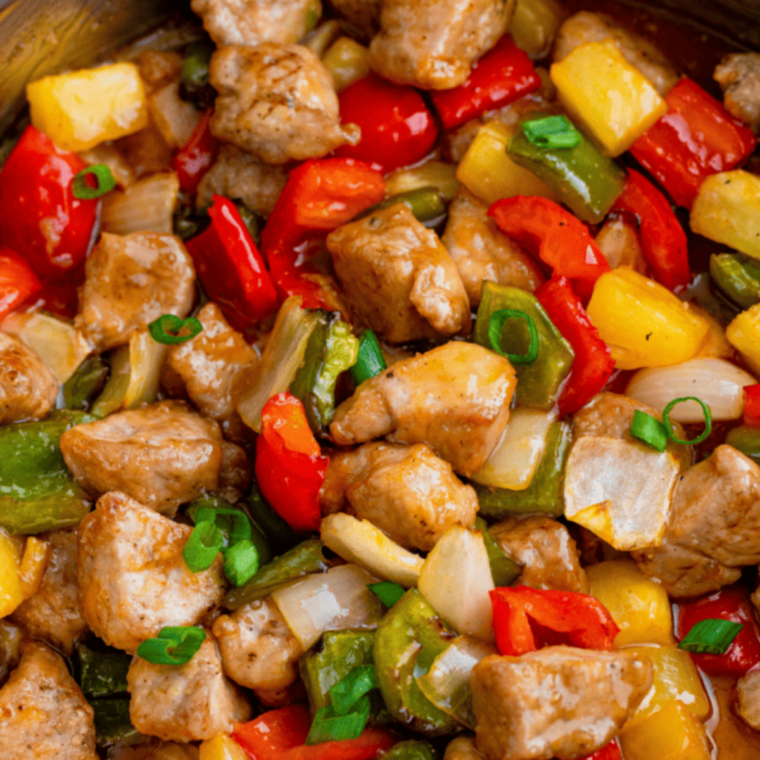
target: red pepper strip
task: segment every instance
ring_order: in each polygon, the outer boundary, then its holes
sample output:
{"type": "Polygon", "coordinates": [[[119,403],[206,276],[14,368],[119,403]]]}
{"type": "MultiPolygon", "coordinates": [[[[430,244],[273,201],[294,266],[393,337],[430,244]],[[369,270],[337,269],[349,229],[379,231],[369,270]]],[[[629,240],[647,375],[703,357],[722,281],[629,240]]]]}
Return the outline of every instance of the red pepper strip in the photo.
{"type": "Polygon", "coordinates": [[[198,276],[210,298],[220,306],[226,318],[236,330],[245,331],[250,325],[276,310],[278,303],[275,287],[258,250],[233,203],[222,196],[214,195],[209,213],[212,223],[204,232],[188,241],[186,245],[193,259],[198,276]]]}
{"type": "Polygon", "coordinates": [[[614,363],[608,347],[600,337],[597,330],[591,322],[567,278],[553,277],[535,291],[535,295],[556,327],[572,346],[575,356],[571,369],[571,373],[562,390],[558,403],[560,414],[564,416],[575,412],[591,400],[605,385],[614,371],[614,363]]]}
{"type": "Polygon", "coordinates": [[[42,284],[38,278],[25,261],[24,261],[13,252],[5,248],[0,248],[0,321],[17,309],[28,300],[42,291],[42,284]]]}
{"type": "Polygon", "coordinates": [[[411,87],[393,84],[373,74],[369,74],[348,87],[339,94],[341,120],[343,124],[353,123],[361,126],[361,140],[356,146],[342,145],[333,154],[340,157],[357,159],[371,164],[385,173],[397,168],[416,163],[429,153],[437,142],[438,130],[435,120],[420,94],[411,87]]]}
{"type": "Polygon", "coordinates": [[[489,592],[493,609],[493,622],[497,645],[500,655],[519,656],[543,647],[562,643],[586,649],[612,650],[614,638],[620,631],[607,609],[593,597],[582,593],[552,590],[537,590],[524,586],[497,588],[489,592]]]}
{"type": "Polygon", "coordinates": [[[368,728],[357,739],[327,742],[305,747],[305,741],[311,725],[311,717],[308,709],[300,703],[286,707],[266,712],[249,722],[236,727],[232,734],[233,738],[245,751],[252,760],[371,760],[380,752],[387,750],[395,743],[395,739],[386,731],[375,728],[368,728]]]}
{"type": "Polygon", "coordinates": [[[700,654],[690,653],[696,665],[709,675],[740,677],[760,663],[760,628],[757,617],[748,589],[742,585],[726,586],[714,593],[696,600],[680,603],[676,633],[679,640],[684,638],[694,625],[705,619],[723,619],[742,624],[743,628],[723,655],[700,654]]]}
{"type": "Polygon", "coordinates": [[[24,312],[46,311],[64,320],[73,320],[78,310],[78,287],[82,283],[58,282],[49,280],[42,282],[42,289],[35,297],[22,306],[24,312]]]}
{"type": "Polygon", "coordinates": [[[320,448],[309,427],[302,403],[288,391],[274,396],[267,401],[262,410],[262,434],[257,438],[255,472],[259,485],[264,496],[275,510],[294,530],[306,532],[319,530],[321,517],[318,496],[324,481],[329,459],[321,454],[320,448]]]}
{"type": "Polygon", "coordinates": [[[500,108],[538,89],[541,85],[541,80],[527,54],[515,45],[509,34],[503,36],[491,50],[473,65],[472,71],[465,83],[452,89],[432,91],[430,95],[446,129],[452,129],[480,116],[486,111],[500,108]]]}
{"type": "Polygon", "coordinates": [[[177,173],[181,190],[188,193],[195,193],[203,177],[213,164],[218,144],[217,138],[210,131],[210,121],[214,111],[210,108],[203,115],[193,131],[186,145],[182,147],[172,160],[171,166],[177,173]]]}
{"type": "Polygon", "coordinates": [[[578,293],[584,298],[590,298],[596,280],[610,268],[602,252],[596,244],[587,227],[573,215],[558,204],[545,198],[533,196],[516,196],[496,201],[489,209],[488,214],[493,217],[501,230],[522,245],[552,268],[554,275],[570,278],[578,293]]]}
{"type": "Polygon", "coordinates": [[[751,130],[729,114],[722,104],[688,78],[682,78],[666,97],[668,112],[635,142],[630,150],[635,158],[656,177],[679,206],[691,208],[701,185],[708,176],[733,169],[747,159],[755,148],[756,140],[751,130]]]}
{"type": "Polygon", "coordinates": [[[71,185],[75,175],[87,167],[86,163],[74,153],[61,150],[44,134],[30,125],[8,157],[0,177],[0,238],[3,244],[27,261],[38,276],[44,278],[60,279],[75,276],[81,268],[92,245],[99,204],[98,200],[81,200],[74,197],[71,185]]]}
{"type": "Polygon", "coordinates": [[[744,386],[745,402],[743,417],[743,421],[745,425],[756,427],[760,426],[760,383],[748,386],[744,386]]]}
{"type": "Polygon", "coordinates": [[[656,279],[671,290],[688,284],[691,279],[687,247],[687,238],[672,209],[664,195],[640,174],[634,170],[629,170],[625,188],[612,207],[612,211],[628,212],[636,217],[644,258],[655,273],[656,279]]]}
{"type": "Polygon", "coordinates": [[[622,754],[617,742],[614,740],[609,744],[593,753],[581,759],[582,760],[623,760],[622,754]]]}

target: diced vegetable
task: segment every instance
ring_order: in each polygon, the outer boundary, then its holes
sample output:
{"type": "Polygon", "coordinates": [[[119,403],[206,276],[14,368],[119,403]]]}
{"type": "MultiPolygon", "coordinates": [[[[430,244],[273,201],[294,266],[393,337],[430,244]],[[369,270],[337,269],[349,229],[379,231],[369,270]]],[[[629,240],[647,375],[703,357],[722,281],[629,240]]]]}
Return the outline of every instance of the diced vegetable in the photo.
{"type": "MultiPolygon", "coordinates": [[[[288,551],[304,541],[303,537],[294,532],[290,526],[273,509],[264,499],[255,480],[244,502],[247,513],[254,523],[263,533],[267,543],[274,557],[288,551]]],[[[262,562],[270,561],[262,558],[262,562]]]]}
{"type": "Polygon", "coordinates": [[[107,196],[103,201],[101,220],[102,231],[120,235],[126,235],[136,232],[152,232],[169,234],[173,232],[173,215],[178,202],[179,182],[176,172],[161,172],[141,179],[123,191],[115,191],[107,196]]]}
{"type": "Polygon", "coordinates": [[[24,601],[19,570],[19,564],[21,557],[21,542],[13,538],[4,530],[0,528],[0,618],[8,616],[24,601]]]}
{"type": "Polygon", "coordinates": [[[194,105],[180,98],[180,83],[175,81],[148,95],[148,105],[153,125],[157,127],[168,146],[173,150],[179,149],[189,141],[195,128],[201,119],[201,115],[194,105]]]}
{"type": "Polygon", "coordinates": [[[615,438],[584,436],[574,442],[567,463],[564,491],[566,517],[590,530],[618,550],[631,551],[660,545],[669,520],[672,494],[679,476],[680,466],[675,456],[669,452],[658,453],[647,447],[615,438]]]}
{"type": "Polygon", "coordinates": [[[341,34],[341,29],[340,22],[334,18],[326,21],[310,31],[304,39],[303,44],[315,53],[318,57],[322,58],[328,48],[341,34]]]}
{"type": "Polygon", "coordinates": [[[392,581],[406,587],[416,586],[423,563],[423,558],[404,549],[368,521],[358,519],[344,513],[336,513],[323,518],[320,532],[323,543],[333,551],[348,562],[353,562],[379,578],[392,581]]]}
{"type": "Polygon", "coordinates": [[[476,517],[475,528],[481,532],[489,559],[493,582],[496,587],[510,585],[520,574],[522,569],[520,565],[510,558],[493,538],[483,517],[476,517]]]}
{"type": "Polygon", "coordinates": [[[760,428],[752,427],[744,425],[731,429],[727,435],[725,442],[738,450],[760,465],[760,428]]]}
{"type": "Polygon", "coordinates": [[[708,321],[691,309],[664,287],[632,270],[619,269],[602,275],[597,284],[587,310],[589,317],[610,350],[616,366],[621,369],[636,369],[640,367],[655,367],[679,364],[695,357],[710,330],[708,321]]]}
{"type": "Polygon", "coordinates": [[[86,697],[103,697],[127,694],[127,674],[132,658],[128,655],[117,650],[99,651],[90,648],[80,643],[77,648],[77,660],[79,668],[79,683],[86,697]]]}
{"type": "Polygon", "coordinates": [[[23,553],[18,568],[22,594],[24,599],[29,599],[37,593],[52,554],[52,547],[48,541],[29,536],[26,540],[23,553]]]}
{"type": "Polygon", "coordinates": [[[39,293],[42,289],[42,284],[30,267],[16,254],[6,248],[0,247],[0,319],[7,317],[17,308],[39,293]]]}
{"type": "Polygon", "coordinates": [[[135,655],[153,664],[176,666],[187,664],[195,655],[206,640],[206,632],[199,626],[163,626],[156,636],[142,641],[137,648],[135,655]]]}
{"type": "Polygon", "coordinates": [[[561,24],[564,16],[562,6],[555,0],[517,0],[513,17],[509,27],[509,32],[512,36],[516,44],[532,58],[540,60],[548,54],[552,45],[555,35],[561,24]]]}
{"type": "Polygon", "coordinates": [[[36,128],[45,133],[62,149],[74,151],[87,150],[102,142],[113,140],[136,132],[149,125],[145,89],[136,65],[128,61],[59,75],[45,77],[27,85],[26,93],[30,106],[32,122],[36,128]]]}
{"type": "Polygon", "coordinates": [[[435,160],[430,160],[412,168],[400,169],[394,171],[385,176],[386,194],[389,197],[425,188],[432,187],[437,189],[442,199],[447,202],[453,200],[461,184],[456,176],[457,165],[435,160]]]}
{"type": "Polygon", "coordinates": [[[670,645],[674,644],[672,613],[668,596],[663,586],[641,572],[633,560],[622,559],[602,562],[586,568],[590,586],[590,593],[603,604],[612,616],[620,630],[615,639],[615,646],[619,648],[633,644],[655,644],[670,645]]]}
{"type": "Polygon", "coordinates": [[[726,336],[731,345],[738,350],[746,363],[756,375],[760,375],[760,304],[758,304],[739,314],[729,325],[726,330],[726,336]]]}
{"type": "Polygon", "coordinates": [[[88,151],[80,152],[79,155],[91,168],[98,165],[104,165],[109,169],[117,184],[124,188],[129,186],[135,182],[135,171],[116,146],[109,144],[102,144],[88,151]]]}
{"type": "Polygon", "coordinates": [[[428,186],[411,191],[388,197],[375,206],[365,211],[361,216],[367,216],[377,211],[391,207],[401,202],[408,207],[418,221],[429,227],[433,226],[441,220],[447,211],[441,196],[436,187],[428,186]]]}
{"type": "Polygon", "coordinates": [[[171,165],[177,175],[181,189],[188,193],[195,193],[203,177],[212,166],[217,150],[218,140],[210,131],[210,122],[213,112],[210,108],[203,114],[190,135],[173,158],[171,165]]]}
{"type": "Polygon", "coordinates": [[[20,650],[22,642],[25,638],[25,632],[19,627],[10,622],[8,619],[0,619],[0,684],[4,684],[11,672],[18,664],[21,654],[20,650]]]}
{"type": "Polygon", "coordinates": [[[723,253],[710,256],[710,276],[719,289],[735,303],[745,310],[760,302],[760,263],[752,258],[742,254],[732,253],[723,253]]]}
{"type": "Polygon", "coordinates": [[[132,726],[129,711],[129,699],[97,699],[92,701],[91,705],[94,711],[94,719],[97,747],[104,747],[123,742],[127,744],[135,741],[142,735],[132,726]]]}
{"type": "Polygon", "coordinates": [[[248,756],[243,748],[229,736],[221,734],[211,739],[201,742],[199,749],[198,760],[248,760],[248,756]]]}
{"type": "Polygon", "coordinates": [[[343,36],[336,40],[327,50],[322,57],[322,63],[332,75],[335,83],[335,88],[338,93],[369,74],[368,49],[351,38],[343,36]]]}
{"type": "Polygon", "coordinates": [[[389,751],[382,754],[383,760],[439,760],[440,756],[434,747],[427,742],[420,740],[406,740],[395,745],[389,751]]]}
{"type": "Polygon", "coordinates": [[[180,74],[179,89],[179,95],[183,100],[191,102],[199,110],[209,109],[213,104],[216,96],[216,92],[209,82],[209,73],[210,61],[215,49],[214,45],[208,41],[202,41],[192,43],[187,47],[180,74]]]}

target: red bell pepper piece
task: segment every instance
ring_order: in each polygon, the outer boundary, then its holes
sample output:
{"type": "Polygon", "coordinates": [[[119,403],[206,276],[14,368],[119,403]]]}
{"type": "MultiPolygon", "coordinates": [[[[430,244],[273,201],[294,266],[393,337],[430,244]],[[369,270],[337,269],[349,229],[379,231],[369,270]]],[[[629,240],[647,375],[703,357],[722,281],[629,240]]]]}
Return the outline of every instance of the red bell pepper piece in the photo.
{"type": "Polygon", "coordinates": [[[395,743],[395,739],[386,731],[375,728],[368,728],[356,739],[328,742],[306,746],[305,741],[311,725],[311,716],[304,704],[295,704],[290,706],[266,712],[249,722],[236,727],[232,734],[233,738],[245,751],[252,760],[372,760],[380,752],[387,750],[395,743]]]}
{"type": "Polygon", "coordinates": [[[74,197],[71,185],[75,175],[87,167],[86,163],[75,154],[56,147],[52,140],[31,125],[26,129],[4,165],[0,179],[0,238],[3,244],[27,261],[39,277],[59,279],[75,276],[82,266],[94,240],[94,233],[99,200],[81,200],[74,197]]]}
{"type": "Polygon", "coordinates": [[[615,637],[620,631],[607,609],[593,597],[582,593],[552,590],[537,590],[524,586],[497,588],[489,592],[493,609],[493,623],[498,651],[501,655],[519,656],[553,644],[567,644],[582,648],[602,650],[612,650],[615,637]]]}
{"type": "Polygon", "coordinates": [[[42,284],[27,263],[10,250],[0,247],[0,321],[17,309],[23,304],[42,291],[42,284]]]}
{"type": "Polygon", "coordinates": [[[622,754],[617,742],[614,740],[609,744],[593,753],[581,759],[582,760],[623,760],[622,754]]]}
{"type": "Polygon", "coordinates": [[[741,585],[726,586],[714,593],[696,600],[680,603],[676,633],[679,640],[683,639],[693,626],[704,619],[723,619],[742,624],[743,628],[723,655],[700,654],[690,653],[696,665],[709,675],[740,677],[760,663],[760,629],[756,612],[750,598],[749,590],[741,585]]]}
{"type": "Polygon", "coordinates": [[[321,454],[321,450],[309,427],[302,403],[288,391],[271,397],[264,406],[262,412],[262,434],[257,438],[255,472],[259,485],[264,496],[275,510],[296,531],[315,531],[319,529],[321,517],[318,496],[324,481],[329,459],[321,454]]]}
{"type": "Polygon", "coordinates": [[[668,112],[635,142],[630,150],[635,158],[658,179],[679,206],[691,208],[702,183],[708,176],[733,169],[747,159],[755,148],[756,140],[751,130],[729,114],[722,104],[688,78],[682,78],[666,97],[668,112]]]}
{"type": "Polygon", "coordinates": [[[396,85],[372,73],[345,88],[339,95],[341,120],[343,124],[353,123],[361,126],[361,141],[356,145],[342,145],[334,151],[334,155],[364,161],[385,172],[418,162],[430,152],[437,141],[438,131],[435,120],[420,94],[411,87],[396,85]]]}
{"type": "Polygon", "coordinates": [[[218,145],[218,140],[210,131],[210,121],[214,111],[210,108],[203,115],[193,131],[186,145],[182,147],[171,161],[172,168],[176,171],[182,191],[189,193],[195,193],[202,179],[213,163],[218,145]]]}
{"type": "Polygon", "coordinates": [[[745,425],[756,427],[760,426],[760,383],[748,386],[744,386],[745,403],[743,415],[743,421],[745,425]]]}
{"type": "Polygon", "coordinates": [[[634,170],[629,170],[625,188],[612,207],[612,211],[628,212],[636,218],[644,258],[652,269],[658,281],[671,290],[688,284],[691,279],[687,247],[687,238],[672,209],[664,195],[640,174],[634,170]]]}
{"type": "Polygon", "coordinates": [[[577,292],[584,298],[590,298],[596,280],[611,268],[585,225],[573,215],[551,200],[535,196],[516,196],[496,201],[489,209],[488,214],[493,217],[501,230],[551,267],[554,275],[570,278],[577,292]]]}
{"type": "Polygon", "coordinates": [[[535,91],[541,86],[541,80],[527,54],[515,45],[510,36],[506,33],[493,48],[474,64],[470,76],[462,85],[451,89],[432,91],[430,95],[445,128],[452,129],[480,116],[485,112],[503,107],[526,95],[535,91]]]}
{"type": "Polygon", "coordinates": [[[232,201],[215,194],[209,213],[212,224],[202,233],[188,241],[186,246],[192,257],[198,276],[210,298],[220,306],[226,318],[235,329],[245,331],[250,325],[276,310],[278,303],[276,290],[259,252],[232,201]]]}
{"type": "Polygon", "coordinates": [[[564,416],[575,412],[591,400],[605,385],[614,371],[614,361],[608,348],[589,319],[579,298],[574,292],[570,282],[564,277],[553,277],[534,292],[536,296],[559,331],[570,343],[575,354],[570,376],[564,386],[558,401],[560,414],[564,416]]]}

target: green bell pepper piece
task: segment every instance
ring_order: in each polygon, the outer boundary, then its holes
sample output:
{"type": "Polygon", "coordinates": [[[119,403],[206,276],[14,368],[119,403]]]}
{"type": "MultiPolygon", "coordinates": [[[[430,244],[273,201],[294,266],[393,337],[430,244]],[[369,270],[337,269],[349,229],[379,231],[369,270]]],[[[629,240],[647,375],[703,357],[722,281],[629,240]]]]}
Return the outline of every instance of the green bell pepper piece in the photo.
{"type": "Polygon", "coordinates": [[[21,644],[24,638],[24,634],[21,628],[12,623],[8,619],[0,620],[0,686],[3,685],[11,673],[19,663],[21,655],[21,644]]]}
{"type": "Polygon", "coordinates": [[[711,277],[717,286],[727,297],[746,310],[760,301],[760,262],[746,255],[734,253],[711,254],[709,268],[711,277]]]}
{"type": "Polygon", "coordinates": [[[63,410],[54,412],[44,421],[13,424],[0,427],[0,526],[13,534],[34,534],[49,530],[77,525],[90,509],[89,498],[69,474],[59,447],[61,435],[75,425],[93,421],[93,417],[81,412],[63,410]]]}
{"type": "Polygon", "coordinates": [[[434,747],[428,742],[421,740],[407,740],[396,744],[389,750],[382,754],[382,760],[440,760],[440,755],[434,747]]]}
{"type": "Polygon", "coordinates": [[[458,727],[458,723],[427,699],[419,688],[416,679],[428,673],[435,659],[456,635],[444,623],[416,589],[412,589],[382,618],[375,633],[373,653],[377,678],[383,698],[393,717],[418,732],[433,736],[451,733],[458,727]]]}
{"type": "Polygon", "coordinates": [[[359,218],[364,218],[375,212],[389,208],[401,202],[408,207],[417,220],[424,224],[438,221],[447,212],[439,189],[433,186],[424,187],[390,196],[361,214],[359,218]]]}
{"type": "Polygon", "coordinates": [[[210,42],[201,41],[188,46],[180,75],[180,97],[184,100],[192,102],[198,110],[205,110],[213,105],[216,96],[216,92],[209,82],[209,72],[210,60],[215,48],[210,42]]]}
{"type": "Polygon", "coordinates": [[[506,555],[503,550],[493,538],[485,521],[482,517],[477,517],[475,524],[476,529],[481,531],[483,536],[485,547],[488,555],[493,581],[496,587],[508,586],[522,573],[522,567],[517,563],[506,555]]]}
{"type": "MultiPolygon", "coordinates": [[[[626,178],[625,171],[607,157],[581,132],[581,144],[571,148],[547,149],[536,146],[519,130],[510,139],[507,146],[507,153],[514,162],[532,172],[555,192],[561,202],[568,206],[575,215],[584,222],[595,224],[601,222],[624,189],[626,178]]],[[[543,118],[546,114],[533,114],[530,119],[543,118]]]]}
{"type": "Polygon", "coordinates": [[[259,489],[258,485],[254,480],[250,491],[244,499],[247,513],[255,524],[260,528],[273,555],[279,555],[295,547],[303,541],[304,537],[294,532],[290,526],[265,500],[259,489]]]}
{"type": "Polygon", "coordinates": [[[127,694],[127,674],[132,658],[128,655],[117,650],[105,651],[96,651],[80,643],[77,649],[77,659],[79,667],[79,682],[85,697],[107,697],[127,694]]]}
{"type": "Polygon", "coordinates": [[[90,703],[94,711],[94,720],[96,736],[96,743],[98,747],[104,747],[119,743],[128,744],[135,743],[142,739],[142,735],[133,726],[130,719],[128,699],[93,699],[90,703]]]}
{"type": "MultiPolygon", "coordinates": [[[[532,364],[515,366],[517,379],[516,402],[521,405],[536,407],[547,410],[553,407],[559,395],[563,381],[569,373],[575,355],[570,345],[555,327],[534,295],[521,289],[486,281],[482,287],[481,301],[478,311],[473,335],[475,343],[490,349],[489,326],[492,315],[499,310],[506,309],[522,311],[533,319],[539,335],[539,355],[532,364]]],[[[530,345],[528,329],[525,321],[511,320],[502,334],[501,348],[506,353],[521,355],[526,354],[530,345]]]]}
{"type": "Polygon", "coordinates": [[[735,448],[760,465],[760,428],[745,426],[740,426],[732,429],[726,437],[725,442],[735,448]]]}
{"type": "Polygon", "coordinates": [[[550,427],[545,453],[528,488],[520,491],[486,486],[475,483],[471,483],[477,492],[481,514],[491,519],[500,520],[515,514],[544,513],[557,516],[564,514],[564,474],[566,461],[572,441],[572,433],[570,425],[564,422],[555,422],[550,427]]]}
{"type": "Polygon", "coordinates": [[[71,410],[87,410],[91,402],[104,386],[110,371],[108,365],[98,357],[89,357],[82,362],[71,377],[63,384],[63,395],[65,407],[71,410]]]}

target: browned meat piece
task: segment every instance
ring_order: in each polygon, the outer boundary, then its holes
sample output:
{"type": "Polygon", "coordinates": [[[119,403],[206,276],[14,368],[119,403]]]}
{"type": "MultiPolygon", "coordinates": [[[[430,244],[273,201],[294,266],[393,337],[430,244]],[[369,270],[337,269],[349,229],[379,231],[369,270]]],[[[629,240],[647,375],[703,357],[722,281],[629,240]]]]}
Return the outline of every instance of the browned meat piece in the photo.
{"type": "Polygon", "coordinates": [[[208,570],[197,573],[188,571],[181,552],[192,530],[189,526],[176,523],[120,493],[108,493],[100,499],[95,510],[79,525],[78,576],[82,614],[93,632],[108,644],[131,653],[146,639],[156,636],[164,626],[196,625],[217,609],[225,592],[220,554],[208,570]]]}
{"type": "Polygon", "coordinates": [[[611,38],[629,64],[636,68],[653,85],[660,95],[665,96],[678,80],[678,75],[668,61],[656,47],[640,36],[619,26],[608,16],[582,10],[565,21],[558,31],[553,52],[553,60],[557,62],[563,59],[578,46],[590,42],[598,42],[611,38]]]}
{"type": "Polygon", "coordinates": [[[95,745],[94,713],[79,687],[69,673],[63,658],[43,644],[28,642],[24,645],[21,663],[0,691],[0,754],[9,760],[98,760],[95,745]]]}
{"type": "Polygon", "coordinates": [[[129,668],[127,677],[130,700],[130,716],[132,724],[141,733],[168,741],[188,742],[210,739],[219,734],[232,732],[234,723],[247,721],[252,713],[250,705],[241,691],[224,676],[220,657],[213,637],[207,631],[207,638],[190,661],[180,666],[153,664],[136,656],[129,668]]]}
{"type": "Polygon", "coordinates": [[[248,151],[269,165],[323,156],[344,143],[356,144],[361,136],[358,125],[340,125],[339,107],[332,76],[310,49],[296,45],[266,43],[253,47],[235,45],[219,48],[212,58],[210,68],[210,81],[219,93],[211,123],[212,132],[218,137],[248,151]]]}
{"type": "Polygon", "coordinates": [[[320,0],[191,0],[191,9],[202,18],[204,27],[217,46],[236,45],[253,46],[268,42],[289,44],[298,42],[320,16],[322,11],[320,0]]]}
{"type": "Polygon", "coordinates": [[[88,628],[79,607],[79,590],[77,580],[77,535],[75,530],[66,529],[44,534],[44,538],[51,544],[52,553],[38,591],[16,609],[12,616],[13,621],[23,626],[32,637],[48,641],[65,654],[71,655],[75,645],[88,628]]]}
{"type": "Polygon", "coordinates": [[[338,454],[331,459],[320,497],[323,513],[336,512],[346,507],[345,511],[371,522],[403,547],[430,551],[447,530],[454,525],[473,527],[479,503],[474,489],[458,480],[449,463],[439,459],[426,443],[407,446],[371,442],[355,450],[338,454]]]}
{"type": "Polygon", "coordinates": [[[747,725],[760,732],[760,670],[748,673],[738,680],[736,684],[732,705],[734,711],[747,725]]]}
{"type": "Polygon", "coordinates": [[[698,596],[739,580],[742,566],[760,563],[760,467],[731,446],[721,444],[708,459],[689,469],[682,475],[674,496],[671,519],[661,546],[644,550],[633,555],[643,572],[660,580],[670,595],[676,597],[698,596]]]}
{"type": "Polygon", "coordinates": [[[486,214],[489,206],[462,188],[451,204],[446,228],[441,240],[455,263],[464,284],[471,305],[475,307],[480,303],[482,282],[487,280],[531,291],[535,290],[544,280],[540,270],[533,259],[499,230],[494,220],[486,214]]]}
{"type": "Polygon", "coordinates": [[[141,53],[137,62],[141,78],[149,91],[158,90],[174,81],[179,80],[183,63],[183,58],[179,53],[154,50],[146,50],[141,53]]]}
{"type": "Polygon", "coordinates": [[[365,40],[369,40],[376,34],[380,27],[380,17],[382,0],[331,0],[331,4],[335,9],[347,22],[352,31],[359,37],[365,40]]]}
{"type": "Polygon", "coordinates": [[[601,652],[556,645],[518,657],[491,655],[476,665],[470,679],[476,723],[476,746],[490,760],[548,760],[555,757],[565,760],[581,757],[596,751],[611,741],[634,712],[652,685],[652,664],[648,659],[624,652],[601,652]]]}
{"type": "Polygon", "coordinates": [[[444,757],[444,760],[481,760],[484,756],[477,750],[474,737],[468,736],[461,736],[454,739],[447,745],[444,757]]]}
{"type": "Polygon", "coordinates": [[[337,408],[330,430],[337,445],[349,446],[385,436],[393,443],[428,443],[439,456],[451,463],[455,471],[468,476],[480,469],[501,438],[508,422],[510,405],[516,386],[515,372],[507,359],[476,344],[460,342],[450,342],[426,353],[398,362],[381,374],[362,383],[351,397],[337,408]]]}
{"type": "Polygon", "coordinates": [[[202,414],[219,422],[223,428],[239,433],[242,423],[236,410],[237,389],[249,376],[259,361],[257,353],[246,343],[241,334],[230,327],[219,308],[213,303],[208,303],[198,312],[197,317],[203,326],[203,331],[194,338],[182,344],[170,347],[164,368],[180,378],[188,396],[202,414]]]}
{"type": "Polygon", "coordinates": [[[226,144],[221,147],[217,158],[210,170],[206,173],[199,186],[196,201],[197,208],[205,208],[211,205],[214,194],[241,200],[247,207],[261,216],[268,217],[284,187],[287,180],[287,172],[281,167],[264,164],[249,154],[233,145],[226,144]]]}
{"type": "Polygon", "coordinates": [[[172,235],[145,232],[122,236],[104,233],[85,266],[86,279],[79,292],[79,311],[74,324],[102,351],[127,343],[132,333],[167,313],[183,318],[190,312],[194,296],[195,274],[191,258],[180,239],[172,235]]]}
{"type": "Polygon", "coordinates": [[[58,379],[36,353],[19,340],[5,332],[0,332],[0,425],[27,420],[39,420],[45,418],[56,401],[60,385],[58,379]]]}
{"type": "Polygon", "coordinates": [[[512,0],[396,0],[383,0],[380,17],[380,31],[370,44],[370,68],[394,82],[413,85],[425,89],[447,89],[463,84],[470,74],[472,64],[493,46],[506,31],[513,14],[515,4],[512,0]]]}
{"type": "Polygon", "coordinates": [[[577,547],[565,526],[545,515],[536,515],[525,518],[513,517],[490,527],[490,533],[507,555],[523,567],[520,583],[535,589],[553,589],[584,593],[589,593],[589,585],[585,570],[581,567],[577,547]]]}
{"type": "Polygon", "coordinates": [[[435,233],[425,228],[405,204],[398,204],[338,228],[328,236],[327,243],[336,272],[352,308],[370,327],[389,343],[402,343],[440,335],[448,336],[469,331],[471,324],[470,307],[465,289],[456,267],[435,233]]]}
{"type": "Polygon", "coordinates": [[[638,236],[633,227],[619,218],[609,217],[596,237],[596,242],[604,255],[610,267],[614,269],[624,266],[645,274],[647,268],[638,236]]]}
{"type": "Polygon", "coordinates": [[[251,484],[251,465],[245,450],[239,446],[226,441],[222,441],[222,462],[219,480],[219,487],[215,493],[233,504],[240,499],[251,484]]]}
{"type": "Polygon", "coordinates": [[[225,674],[235,682],[247,688],[267,692],[284,690],[296,681],[298,676],[298,661],[303,651],[275,604],[269,599],[261,599],[246,605],[229,615],[223,615],[214,622],[213,631],[220,651],[225,674]]]}
{"type": "Polygon", "coordinates": [[[753,52],[747,53],[734,53],[726,56],[716,68],[714,74],[714,78],[720,85],[724,93],[724,103],[727,110],[734,116],[744,122],[757,134],[760,130],[760,54],[753,52]]]}
{"type": "Polygon", "coordinates": [[[122,491],[138,501],[163,513],[173,514],[179,505],[217,488],[222,464],[222,439],[218,424],[193,412],[182,402],[164,401],[134,410],[113,414],[102,420],[76,426],[65,432],[61,439],[61,451],[68,466],[77,480],[88,493],[97,496],[112,491],[122,491]]]}

